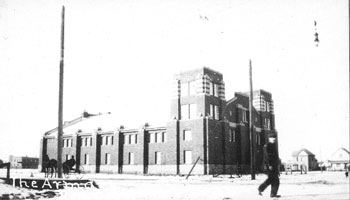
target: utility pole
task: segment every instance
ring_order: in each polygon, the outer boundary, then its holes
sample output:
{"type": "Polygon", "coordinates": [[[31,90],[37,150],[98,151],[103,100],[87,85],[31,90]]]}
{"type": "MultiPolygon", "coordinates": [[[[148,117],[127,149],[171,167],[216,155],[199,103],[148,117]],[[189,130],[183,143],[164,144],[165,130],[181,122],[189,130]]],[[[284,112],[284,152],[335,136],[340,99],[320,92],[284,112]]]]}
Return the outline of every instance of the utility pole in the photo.
{"type": "Polygon", "coordinates": [[[66,7],[62,6],[62,14],[61,35],[61,47],[60,51],[61,55],[60,60],[59,83],[59,102],[58,121],[58,125],[57,154],[57,160],[58,178],[62,178],[62,146],[63,126],[63,84],[64,64],[64,26],[65,8],[66,7]]]}
{"type": "Polygon", "coordinates": [[[251,180],[255,180],[255,147],[254,133],[253,110],[253,99],[252,80],[252,67],[251,60],[249,60],[249,70],[250,84],[249,103],[249,126],[250,140],[250,158],[251,176],[251,180]]]}

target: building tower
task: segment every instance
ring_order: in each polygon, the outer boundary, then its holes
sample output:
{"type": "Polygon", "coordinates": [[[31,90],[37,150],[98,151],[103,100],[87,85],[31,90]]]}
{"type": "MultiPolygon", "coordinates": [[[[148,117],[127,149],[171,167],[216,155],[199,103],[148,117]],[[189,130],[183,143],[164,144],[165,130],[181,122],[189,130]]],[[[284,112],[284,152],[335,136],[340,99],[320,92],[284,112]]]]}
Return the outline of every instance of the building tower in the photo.
{"type": "Polygon", "coordinates": [[[224,126],[222,122],[223,118],[223,113],[226,104],[225,97],[225,87],[222,74],[206,67],[199,69],[177,74],[174,77],[174,94],[171,103],[171,116],[176,122],[176,130],[175,132],[177,140],[176,145],[178,172],[187,171],[190,166],[200,157],[198,164],[203,166],[204,174],[210,174],[210,165],[220,163],[224,163],[224,154],[223,141],[224,126]]]}

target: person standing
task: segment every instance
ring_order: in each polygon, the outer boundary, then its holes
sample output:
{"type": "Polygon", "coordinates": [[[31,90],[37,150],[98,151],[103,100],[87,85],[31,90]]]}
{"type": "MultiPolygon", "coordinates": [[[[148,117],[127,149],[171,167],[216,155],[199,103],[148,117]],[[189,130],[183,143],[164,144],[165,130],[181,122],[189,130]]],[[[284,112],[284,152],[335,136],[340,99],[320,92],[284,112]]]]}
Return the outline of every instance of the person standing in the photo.
{"type": "Polygon", "coordinates": [[[262,195],[262,192],[271,184],[271,188],[270,197],[280,197],[280,195],[277,195],[280,183],[279,178],[279,159],[277,147],[276,142],[276,133],[270,133],[268,136],[268,143],[264,145],[264,163],[267,169],[267,172],[268,178],[258,187],[259,195],[262,195]]]}

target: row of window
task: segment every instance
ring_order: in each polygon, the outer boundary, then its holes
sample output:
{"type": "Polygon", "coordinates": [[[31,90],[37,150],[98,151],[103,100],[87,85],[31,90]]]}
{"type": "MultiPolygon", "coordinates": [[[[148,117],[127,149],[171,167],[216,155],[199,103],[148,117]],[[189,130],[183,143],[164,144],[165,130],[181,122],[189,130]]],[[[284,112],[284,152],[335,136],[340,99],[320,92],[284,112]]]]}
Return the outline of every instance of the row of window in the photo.
{"type": "MultiPolygon", "coordinates": [[[[149,143],[163,143],[167,142],[167,139],[166,132],[157,132],[153,133],[149,133],[149,143]]],[[[138,142],[138,135],[136,134],[127,134],[129,135],[124,135],[124,144],[137,144],[138,142]]],[[[102,145],[113,145],[113,141],[114,137],[112,136],[103,136],[102,139],[102,145]]],[[[192,139],[192,131],[190,130],[184,130],[183,133],[183,140],[186,141],[191,141],[192,139]]],[[[92,146],[92,137],[84,137],[86,138],[82,138],[82,146],[92,146]]],[[[231,129],[229,135],[229,142],[235,142],[236,140],[236,135],[235,130],[231,129]]],[[[65,144],[67,144],[71,145],[72,141],[72,139],[65,139],[64,145],[65,144]]]]}
{"type": "MultiPolygon", "coordinates": [[[[149,136],[149,143],[162,143],[166,142],[166,132],[158,132],[156,133],[150,133],[149,136]]],[[[138,142],[138,134],[126,134],[128,135],[124,135],[124,144],[137,144],[138,142]]],[[[102,136],[101,145],[113,145],[114,143],[114,137],[113,135],[111,136],[102,136]]],[[[81,145],[86,147],[87,146],[93,146],[92,139],[92,137],[85,137],[81,139],[82,143],[81,145]]],[[[64,139],[63,142],[63,147],[72,147],[73,139],[64,139]]]]}
{"type": "MultiPolygon", "coordinates": [[[[192,164],[192,151],[184,151],[184,157],[183,159],[185,164],[192,164]]],[[[162,152],[157,151],[156,153],[155,151],[155,157],[154,164],[158,165],[162,164],[162,152]]],[[[128,163],[126,164],[133,165],[135,164],[135,154],[131,152],[129,152],[128,155],[128,163]]],[[[106,165],[110,165],[111,163],[111,154],[109,153],[105,153],[104,158],[105,156],[104,163],[106,165]]],[[[90,165],[90,158],[89,154],[84,154],[84,158],[83,163],[85,165],[90,165]]],[[[67,154],[66,156],[66,160],[68,160],[73,156],[71,155],[67,154]]]]}
{"type": "Polygon", "coordinates": [[[127,134],[129,135],[124,135],[124,144],[137,144],[138,142],[138,135],[136,134],[127,134]]]}
{"type": "Polygon", "coordinates": [[[149,136],[149,141],[147,142],[152,143],[163,143],[167,142],[167,137],[166,132],[158,132],[154,133],[150,133],[149,136]]]}
{"type": "Polygon", "coordinates": [[[254,107],[258,110],[260,111],[273,112],[273,102],[265,101],[264,99],[256,98],[253,101],[254,107]]]}
{"type": "MultiPolygon", "coordinates": [[[[196,116],[197,112],[197,108],[196,104],[184,104],[186,105],[181,105],[181,119],[193,119],[197,118],[196,116]]],[[[220,120],[220,107],[216,105],[212,104],[210,104],[209,107],[209,117],[212,119],[216,120],[220,120]]],[[[249,111],[245,109],[242,109],[242,122],[248,122],[249,111]]],[[[270,121],[269,119],[265,119],[265,128],[270,128],[270,121]]],[[[230,115],[232,116],[232,111],[230,111],[230,115]]]]}
{"type": "Polygon", "coordinates": [[[220,115],[219,106],[211,104],[210,105],[210,117],[215,120],[219,120],[220,119],[220,115]]]}
{"type": "Polygon", "coordinates": [[[80,140],[82,140],[82,144],[81,142],[82,146],[92,146],[92,137],[85,137],[80,140]]]}
{"type": "Polygon", "coordinates": [[[184,104],[186,105],[181,105],[181,119],[193,119],[197,118],[196,116],[197,112],[197,108],[196,104],[184,104]]]}
{"type": "Polygon", "coordinates": [[[180,93],[182,97],[190,95],[195,95],[196,93],[196,86],[195,81],[189,81],[191,82],[187,82],[181,83],[181,91],[180,93]]]}
{"type": "MultiPolygon", "coordinates": [[[[185,150],[183,156],[183,160],[184,164],[192,164],[192,151],[189,151],[185,150]]],[[[159,165],[163,164],[162,163],[162,152],[157,151],[155,154],[154,164],[159,165]]],[[[129,152],[128,155],[128,163],[129,165],[133,165],[135,164],[134,162],[135,158],[135,154],[131,152],[129,152]]]]}
{"type": "Polygon", "coordinates": [[[264,128],[270,130],[271,128],[271,124],[270,119],[265,118],[264,123],[264,128]]]}
{"type": "MultiPolygon", "coordinates": [[[[102,145],[113,145],[113,142],[114,136],[102,136],[101,146],[102,145]]],[[[81,139],[81,146],[85,147],[89,146],[93,146],[92,137],[84,137],[82,138],[81,139]]],[[[71,138],[69,139],[63,139],[63,147],[73,147],[73,139],[71,138]]]]}
{"type": "Polygon", "coordinates": [[[229,142],[236,142],[236,131],[234,129],[230,129],[229,134],[229,142]]]}
{"type": "MultiPolygon", "coordinates": [[[[188,81],[190,82],[185,82],[181,83],[181,89],[180,93],[182,97],[184,97],[194,95],[196,94],[196,81],[188,81]]],[[[219,84],[216,84],[212,82],[209,82],[209,95],[216,96],[214,97],[219,97],[219,84]]]]}
{"type": "MultiPolygon", "coordinates": [[[[167,137],[166,132],[157,132],[153,133],[149,133],[149,143],[163,143],[167,142],[167,137]]],[[[129,135],[124,135],[124,144],[137,144],[138,142],[138,135],[136,134],[127,134],[129,135]]],[[[114,136],[103,136],[102,139],[102,145],[113,145],[113,142],[114,136]]],[[[192,131],[190,130],[184,130],[183,133],[183,141],[191,141],[192,139],[192,131]]],[[[231,142],[236,142],[236,132],[234,129],[230,129],[229,133],[229,137],[228,141],[231,142]]],[[[92,146],[92,137],[84,137],[86,138],[82,138],[82,146],[92,146]]],[[[64,139],[64,147],[72,147],[73,139],[64,139]]],[[[260,144],[260,137],[257,137],[257,143],[260,144]]],[[[269,119],[267,119],[268,124],[269,123],[269,119]]]]}
{"type": "Polygon", "coordinates": [[[63,147],[73,147],[73,139],[63,139],[63,147]]]}
{"type": "Polygon", "coordinates": [[[242,109],[242,122],[248,122],[248,115],[249,115],[247,110],[242,109]]]}
{"type": "MultiPolygon", "coordinates": [[[[193,119],[197,118],[197,105],[195,104],[184,104],[186,105],[181,105],[181,119],[193,119]]],[[[212,119],[219,120],[220,118],[220,107],[216,105],[212,104],[210,104],[209,107],[209,117],[212,119]]]]}
{"type": "Polygon", "coordinates": [[[101,145],[113,145],[114,143],[114,136],[112,135],[107,136],[109,135],[104,135],[106,136],[102,136],[101,145]]]}

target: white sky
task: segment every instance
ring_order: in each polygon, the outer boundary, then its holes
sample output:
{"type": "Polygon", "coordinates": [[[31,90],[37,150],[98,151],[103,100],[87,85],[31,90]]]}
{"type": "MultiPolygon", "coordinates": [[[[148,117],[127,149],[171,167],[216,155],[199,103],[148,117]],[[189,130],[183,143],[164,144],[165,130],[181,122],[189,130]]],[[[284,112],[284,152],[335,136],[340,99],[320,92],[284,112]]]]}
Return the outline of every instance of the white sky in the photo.
{"type": "Polygon", "coordinates": [[[325,159],[339,147],[349,148],[349,29],[348,2],[344,0],[315,0],[259,1],[198,0],[182,1],[158,0],[145,1],[139,0],[68,1],[38,0],[0,0],[0,158],[6,160],[10,154],[17,155],[39,156],[39,140],[44,132],[58,125],[58,77],[59,73],[61,6],[66,5],[64,108],[64,120],[71,120],[79,116],[85,109],[89,112],[111,112],[118,116],[115,124],[120,124],[137,126],[147,122],[151,124],[164,123],[169,120],[171,88],[173,73],[206,66],[223,73],[226,86],[226,99],[232,98],[236,92],[249,90],[248,69],[249,59],[253,60],[253,89],[263,89],[272,93],[275,105],[276,127],[279,133],[281,157],[285,159],[294,151],[304,146],[316,155],[318,159],[325,159]],[[320,43],[317,48],[314,42],[314,20],[316,20],[320,43]]]}

